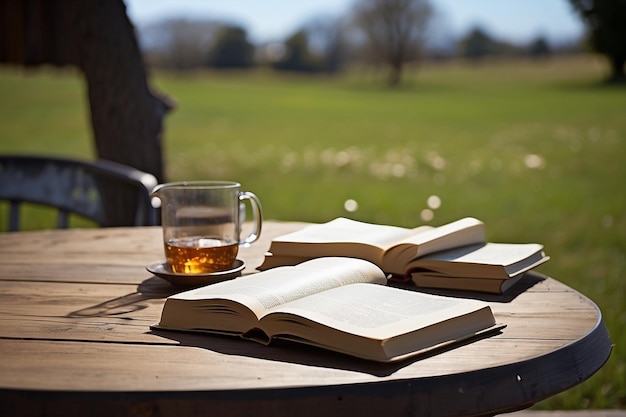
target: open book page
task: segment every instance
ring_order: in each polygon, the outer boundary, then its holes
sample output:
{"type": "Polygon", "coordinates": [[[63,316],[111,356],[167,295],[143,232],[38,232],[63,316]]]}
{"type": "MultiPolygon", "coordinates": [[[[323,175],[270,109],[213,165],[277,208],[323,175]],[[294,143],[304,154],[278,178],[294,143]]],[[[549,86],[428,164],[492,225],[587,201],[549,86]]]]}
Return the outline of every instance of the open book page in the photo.
{"type": "Polygon", "coordinates": [[[270,333],[281,331],[281,335],[288,334],[285,338],[302,339],[308,343],[354,355],[377,360],[387,360],[449,341],[460,339],[496,324],[490,309],[485,303],[474,300],[450,298],[387,287],[363,284],[357,284],[337,288],[294,301],[273,309],[262,321],[264,330],[270,333]],[[472,319],[462,320],[467,315],[472,315],[472,319]],[[297,316],[299,320],[293,320],[291,316],[297,316]],[[317,322],[323,326],[311,325],[317,322]]]}
{"type": "Polygon", "coordinates": [[[421,227],[414,229],[419,232],[412,234],[401,241],[397,241],[396,244],[409,243],[420,245],[430,242],[439,241],[444,238],[449,237],[444,244],[444,247],[451,247],[465,245],[468,239],[473,240],[471,243],[485,242],[485,226],[483,222],[474,218],[468,217],[441,226],[425,229],[421,227]]]}
{"type": "Polygon", "coordinates": [[[412,235],[412,230],[399,227],[366,223],[344,218],[338,218],[329,222],[321,224],[316,224],[308,226],[303,229],[274,239],[276,241],[312,243],[347,242],[362,243],[383,248],[408,237],[412,235]]]}
{"type": "Polygon", "coordinates": [[[189,304],[196,302],[200,310],[198,320],[203,320],[207,329],[241,332],[249,330],[266,311],[285,303],[336,287],[356,283],[372,283],[385,285],[387,281],[383,272],[372,263],[358,259],[344,258],[319,258],[291,267],[282,267],[188,291],[169,297],[166,302],[160,325],[164,327],[177,327],[170,321],[165,321],[165,317],[172,318],[173,313],[167,309],[178,305],[186,311],[174,320],[187,327],[192,321],[189,304]],[[216,321],[224,319],[219,329],[216,328],[217,323],[208,323],[211,319],[216,321]],[[232,314],[236,311],[242,317],[232,314]],[[255,315],[252,319],[249,314],[255,315]]]}
{"type": "Polygon", "coordinates": [[[401,240],[405,239],[414,234],[413,230],[394,226],[380,225],[361,222],[344,218],[338,218],[326,223],[311,225],[301,230],[275,238],[272,242],[269,251],[275,254],[294,256],[306,256],[310,258],[320,256],[350,256],[368,260],[380,265],[384,250],[401,240]]]}
{"type": "Polygon", "coordinates": [[[394,274],[404,274],[407,264],[414,259],[432,253],[455,247],[485,242],[485,226],[483,222],[474,218],[468,217],[437,227],[414,234],[402,240],[388,250],[382,266],[384,270],[394,274]]]}

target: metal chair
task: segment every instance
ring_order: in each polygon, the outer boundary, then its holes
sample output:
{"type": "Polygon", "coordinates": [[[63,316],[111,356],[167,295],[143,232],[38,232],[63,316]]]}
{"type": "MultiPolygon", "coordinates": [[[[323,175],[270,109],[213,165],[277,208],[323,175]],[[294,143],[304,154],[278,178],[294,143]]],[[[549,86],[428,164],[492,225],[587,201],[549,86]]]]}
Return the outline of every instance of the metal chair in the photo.
{"type": "Polygon", "coordinates": [[[152,207],[150,193],[157,184],[156,178],[152,175],[128,166],[102,159],[91,162],[64,158],[33,156],[0,155],[0,200],[9,200],[10,206],[9,232],[19,230],[20,205],[25,202],[52,207],[58,209],[57,228],[68,228],[69,214],[75,214],[91,220],[104,227],[117,226],[141,226],[158,224],[157,210],[152,207]]]}

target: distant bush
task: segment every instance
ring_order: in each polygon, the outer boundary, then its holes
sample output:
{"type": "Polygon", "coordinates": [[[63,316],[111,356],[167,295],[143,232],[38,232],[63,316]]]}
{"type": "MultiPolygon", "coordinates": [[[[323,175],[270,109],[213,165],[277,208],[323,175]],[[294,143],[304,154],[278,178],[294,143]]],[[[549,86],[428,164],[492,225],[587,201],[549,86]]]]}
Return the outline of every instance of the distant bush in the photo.
{"type": "Polygon", "coordinates": [[[210,66],[221,69],[232,68],[249,68],[254,66],[254,55],[255,49],[253,44],[248,41],[246,31],[240,27],[230,26],[225,26],[219,33],[211,51],[208,62],[210,66]]]}

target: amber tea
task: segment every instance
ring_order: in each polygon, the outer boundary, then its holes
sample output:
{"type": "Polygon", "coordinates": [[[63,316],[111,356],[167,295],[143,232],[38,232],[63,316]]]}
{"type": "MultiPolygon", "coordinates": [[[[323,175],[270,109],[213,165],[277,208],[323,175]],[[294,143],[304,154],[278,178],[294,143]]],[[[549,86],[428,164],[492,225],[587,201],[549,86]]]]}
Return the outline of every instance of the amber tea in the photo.
{"type": "Polygon", "coordinates": [[[230,244],[219,239],[198,237],[187,237],[185,238],[173,239],[166,242],[165,249],[167,260],[174,272],[179,273],[197,274],[200,273],[210,273],[228,270],[233,267],[238,251],[238,243],[230,244]]]}
{"type": "Polygon", "coordinates": [[[202,274],[229,271],[235,266],[239,245],[246,245],[256,241],[261,234],[262,214],[260,201],[252,192],[241,191],[239,183],[228,181],[187,181],[183,182],[160,184],[152,191],[152,197],[160,202],[163,234],[163,243],[168,264],[174,273],[185,274],[202,274]],[[246,237],[241,236],[242,223],[246,220],[246,206],[252,208],[252,225],[250,233],[246,237]]]}

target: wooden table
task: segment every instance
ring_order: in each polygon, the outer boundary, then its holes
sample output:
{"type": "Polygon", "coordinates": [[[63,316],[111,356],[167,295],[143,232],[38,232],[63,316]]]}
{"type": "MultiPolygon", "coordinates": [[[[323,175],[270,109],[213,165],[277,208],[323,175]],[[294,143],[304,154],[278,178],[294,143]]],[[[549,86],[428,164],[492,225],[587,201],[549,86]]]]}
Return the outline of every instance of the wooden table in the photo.
{"type": "MultiPolygon", "coordinates": [[[[165,297],[181,290],[147,272],[144,266],[162,257],[161,228],[120,228],[8,233],[0,235],[0,405],[1,415],[181,416],[186,415],[239,416],[305,416],[356,415],[360,416],[493,414],[525,407],[586,380],[605,363],[611,352],[611,342],[597,306],[589,299],[554,279],[530,274],[516,292],[507,296],[486,296],[499,321],[509,325],[501,334],[434,355],[397,364],[378,364],[299,345],[264,346],[239,339],[219,336],[150,332],[149,325],[157,323],[165,297]]],[[[260,263],[271,238],[303,226],[298,223],[265,222],[262,240],[240,251],[240,258],[246,261],[246,273],[252,273],[260,263]]]]}

